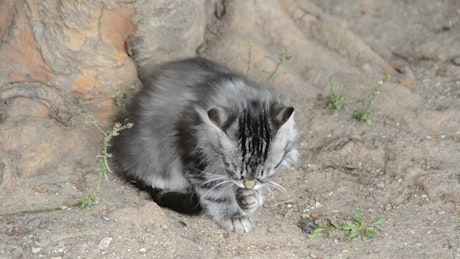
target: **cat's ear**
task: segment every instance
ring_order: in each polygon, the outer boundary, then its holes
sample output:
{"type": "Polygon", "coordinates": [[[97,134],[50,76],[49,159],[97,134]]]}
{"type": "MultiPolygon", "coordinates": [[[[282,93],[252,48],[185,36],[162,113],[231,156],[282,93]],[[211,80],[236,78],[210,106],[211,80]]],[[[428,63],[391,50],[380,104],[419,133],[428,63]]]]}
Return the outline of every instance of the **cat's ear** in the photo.
{"type": "Polygon", "coordinates": [[[224,128],[223,127],[226,121],[228,121],[229,117],[229,113],[228,112],[225,108],[218,106],[211,108],[207,113],[209,118],[214,124],[220,128],[224,128]]]}
{"type": "Polygon", "coordinates": [[[279,105],[278,105],[273,108],[273,112],[272,114],[274,123],[276,128],[280,128],[293,114],[294,112],[294,108],[289,106],[279,105]]]}

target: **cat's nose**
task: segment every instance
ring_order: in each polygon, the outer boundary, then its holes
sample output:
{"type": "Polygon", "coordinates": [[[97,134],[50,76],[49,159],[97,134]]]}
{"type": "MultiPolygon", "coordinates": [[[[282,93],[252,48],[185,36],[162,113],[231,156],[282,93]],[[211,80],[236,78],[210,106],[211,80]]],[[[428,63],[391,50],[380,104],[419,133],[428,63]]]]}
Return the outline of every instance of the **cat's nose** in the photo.
{"type": "Polygon", "coordinates": [[[249,180],[245,179],[243,182],[245,188],[250,190],[254,188],[256,184],[256,180],[249,180]]]}

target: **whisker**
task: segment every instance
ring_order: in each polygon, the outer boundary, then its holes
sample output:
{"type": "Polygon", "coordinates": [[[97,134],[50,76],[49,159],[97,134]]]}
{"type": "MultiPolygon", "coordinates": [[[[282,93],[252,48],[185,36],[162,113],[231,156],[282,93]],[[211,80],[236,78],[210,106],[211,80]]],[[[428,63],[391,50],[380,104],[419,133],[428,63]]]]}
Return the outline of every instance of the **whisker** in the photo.
{"type": "Polygon", "coordinates": [[[216,177],[209,179],[201,183],[200,186],[203,186],[209,183],[214,182],[220,181],[223,180],[228,180],[228,178],[226,177],[216,177]]]}
{"type": "Polygon", "coordinates": [[[225,191],[230,188],[233,187],[234,183],[233,185],[233,181],[230,180],[229,182],[232,184],[229,184],[225,187],[224,188],[222,191],[225,191]]]}
{"type": "Polygon", "coordinates": [[[276,200],[275,197],[275,196],[272,190],[269,185],[266,186],[269,188],[264,188],[264,190],[267,190],[270,195],[269,196],[268,198],[267,196],[267,200],[272,200],[270,199],[276,200]]]}
{"type": "Polygon", "coordinates": [[[284,187],[277,183],[272,181],[269,181],[267,182],[269,186],[272,186],[281,191],[286,192],[286,189],[284,187]]]}
{"type": "Polygon", "coordinates": [[[225,190],[229,188],[229,187],[233,185],[228,183],[232,183],[232,180],[225,180],[227,181],[223,181],[217,184],[207,191],[201,196],[206,196],[211,192],[218,187],[222,185],[229,184],[223,189],[225,190]]]}
{"type": "Polygon", "coordinates": [[[226,175],[214,174],[200,170],[196,168],[190,168],[197,171],[207,176],[211,176],[212,177],[202,184],[202,185],[207,183],[210,182],[221,179],[221,180],[229,178],[226,175]]]}
{"type": "Polygon", "coordinates": [[[201,170],[200,170],[196,168],[190,168],[204,174],[208,176],[213,176],[226,177],[225,175],[219,174],[215,174],[201,170]]]}

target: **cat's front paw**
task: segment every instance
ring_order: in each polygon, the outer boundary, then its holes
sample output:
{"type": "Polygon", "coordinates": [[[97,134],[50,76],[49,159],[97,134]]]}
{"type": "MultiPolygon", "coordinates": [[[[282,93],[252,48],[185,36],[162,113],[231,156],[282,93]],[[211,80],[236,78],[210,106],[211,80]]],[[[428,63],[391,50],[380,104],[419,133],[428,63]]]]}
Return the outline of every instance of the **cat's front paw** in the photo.
{"type": "Polygon", "coordinates": [[[257,208],[261,207],[263,203],[263,199],[260,193],[256,191],[252,190],[244,189],[239,189],[236,193],[236,198],[239,205],[241,209],[242,209],[248,213],[253,213],[257,208]]]}
{"type": "Polygon", "coordinates": [[[232,218],[228,218],[218,223],[227,230],[233,232],[240,234],[252,232],[254,230],[255,226],[255,225],[250,217],[244,216],[235,216],[232,218]]]}

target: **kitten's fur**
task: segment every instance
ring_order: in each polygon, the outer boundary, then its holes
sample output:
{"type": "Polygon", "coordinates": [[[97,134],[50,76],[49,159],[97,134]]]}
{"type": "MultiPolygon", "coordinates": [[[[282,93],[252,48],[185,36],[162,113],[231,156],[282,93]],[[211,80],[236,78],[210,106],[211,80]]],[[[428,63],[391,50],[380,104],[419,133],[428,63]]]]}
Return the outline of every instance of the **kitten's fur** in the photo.
{"type": "Polygon", "coordinates": [[[228,230],[243,233],[253,231],[254,225],[250,215],[263,204],[262,190],[269,186],[280,187],[272,179],[280,169],[289,167],[297,162],[298,152],[296,147],[298,135],[294,120],[294,109],[285,105],[266,88],[252,83],[224,67],[202,58],[193,58],[167,63],[139,75],[144,86],[133,99],[128,110],[129,121],[134,124],[133,128],[122,131],[113,141],[113,153],[118,172],[127,179],[135,181],[141,188],[150,191],[154,200],[160,205],[185,213],[195,213],[202,210],[218,224],[228,230]]]}

